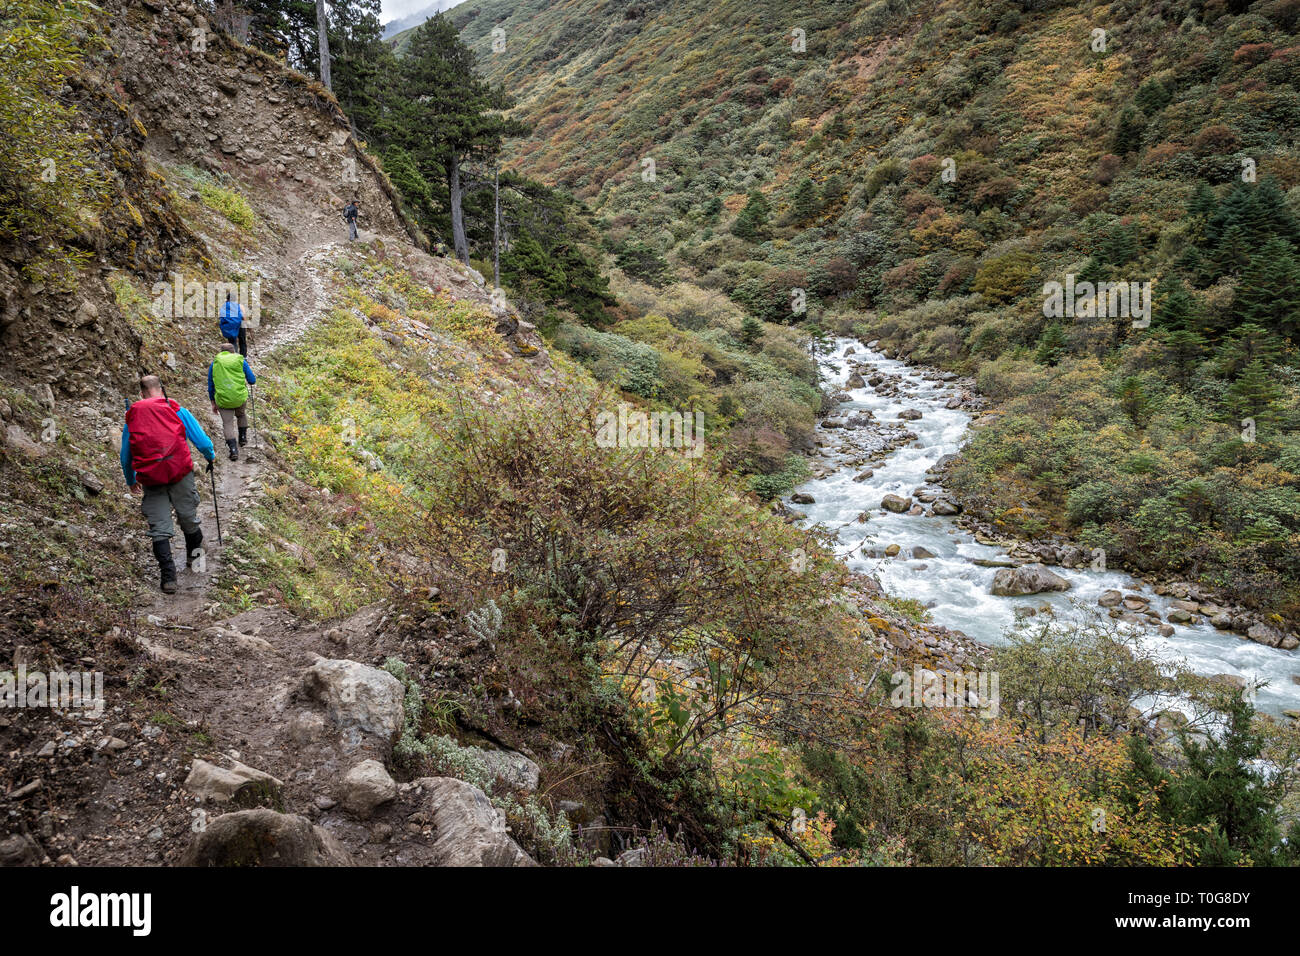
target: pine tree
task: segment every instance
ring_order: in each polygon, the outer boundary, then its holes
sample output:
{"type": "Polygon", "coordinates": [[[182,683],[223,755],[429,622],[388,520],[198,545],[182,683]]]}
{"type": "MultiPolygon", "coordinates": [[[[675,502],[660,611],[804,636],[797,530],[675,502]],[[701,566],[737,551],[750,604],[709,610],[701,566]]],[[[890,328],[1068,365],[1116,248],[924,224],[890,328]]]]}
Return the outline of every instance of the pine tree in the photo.
{"type": "Polygon", "coordinates": [[[1241,275],[1250,265],[1252,247],[1245,229],[1240,223],[1234,223],[1226,228],[1218,242],[1215,250],[1214,259],[1218,275],[1241,275]]]}
{"type": "Polygon", "coordinates": [[[1167,88],[1158,79],[1150,78],[1140,86],[1134,98],[1134,102],[1141,111],[1148,116],[1153,116],[1165,107],[1170,101],[1172,97],[1167,88]]]}
{"type": "MultiPolygon", "coordinates": [[[[1252,218],[1253,193],[1248,185],[1238,182],[1216,207],[1206,223],[1206,241],[1213,248],[1217,248],[1232,227],[1244,227],[1245,223],[1252,218]]],[[[1242,234],[1246,242],[1251,237],[1247,234],[1242,234]]]]}
{"type": "Polygon", "coordinates": [[[740,338],[745,347],[751,351],[756,351],[764,335],[763,323],[751,316],[747,316],[743,319],[740,334],[740,338]]]}
{"type": "Polygon", "coordinates": [[[1188,764],[1185,772],[1174,777],[1168,801],[1184,823],[1207,827],[1199,839],[1198,866],[1267,865],[1278,862],[1277,853],[1282,850],[1276,788],[1256,767],[1265,743],[1261,734],[1253,725],[1254,709],[1242,696],[1236,694],[1226,709],[1227,724],[1221,734],[1212,735],[1199,742],[1186,732],[1180,735],[1181,748],[1188,764]]]}
{"type": "Polygon", "coordinates": [[[1127,224],[1114,225],[1104,233],[1097,243],[1093,256],[1101,264],[1108,266],[1121,266],[1133,259],[1137,252],[1134,226],[1127,224]]]}
{"type": "Polygon", "coordinates": [[[1270,238],[1274,237],[1284,239],[1294,247],[1300,247],[1300,223],[1293,214],[1284,192],[1273,177],[1267,177],[1258,184],[1255,196],[1255,204],[1259,211],[1258,218],[1262,224],[1264,233],[1270,238]]]}
{"type": "Polygon", "coordinates": [[[1067,352],[1067,341],[1062,327],[1057,323],[1053,323],[1047,326],[1040,338],[1035,357],[1035,361],[1042,365],[1053,366],[1057,365],[1067,352]]]}
{"type": "Polygon", "coordinates": [[[1252,323],[1245,323],[1234,330],[1220,348],[1216,369],[1219,375],[1226,378],[1236,377],[1247,366],[1258,359],[1267,369],[1275,366],[1281,357],[1282,349],[1281,339],[1267,329],[1252,323]]]}
{"type": "Polygon", "coordinates": [[[790,222],[796,225],[805,223],[812,219],[819,210],[820,204],[816,186],[810,177],[804,177],[797,186],[791,203],[790,216],[790,222]]]}
{"type": "Polygon", "coordinates": [[[1175,330],[1194,330],[1200,328],[1200,316],[1196,302],[1184,284],[1175,276],[1165,276],[1160,282],[1155,292],[1154,324],[1158,329],[1175,330]]]}
{"type": "Polygon", "coordinates": [[[1120,384],[1118,399],[1121,407],[1132,423],[1138,427],[1143,427],[1146,421],[1150,403],[1145,386],[1137,376],[1128,376],[1120,384]]]}
{"type": "Polygon", "coordinates": [[[1197,186],[1187,208],[1188,216],[1200,220],[1202,227],[1214,216],[1218,206],[1218,202],[1213,189],[1208,183],[1203,180],[1198,182],[1197,186]]]}
{"type": "Polygon", "coordinates": [[[1278,404],[1284,392],[1262,360],[1256,359],[1248,364],[1227,391],[1225,402],[1231,413],[1238,419],[1251,418],[1260,424],[1275,422],[1278,417],[1278,404]]]}
{"type": "Polygon", "coordinates": [[[1275,238],[1268,241],[1254,258],[1242,276],[1235,293],[1232,308],[1240,322],[1254,324],[1269,330],[1284,338],[1300,341],[1300,267],[1293,256],[1290,244],[1285,239],[1275,238]]]}
{"type": "Polygon", "coordinates": [[[1124,156],[1140,150],[1142,137],[1147,123],[1140,112],[1131,107],[1125,107],[1121,113],[1114,132],[1112,150],[1117,155],[1124,156]]]}
{"type": "Polygon", "coordinates": [[[741,211],[731,229],[732,233],[741,239],[756,242],[765,237],[770,214],[770,210],[766,199],[760,191],[751,189],[746,206],[741,211]]]}
{"type": "Polygon", "coordinates": [[[1177,328],[1163,335],[1163,343],[1169,354],[1176,380],[1185,385],[1190,378],[1192,370],[1205,353],[1207,346],[1206,339],[1196,331],[1186,328],[1177,328]]]}
{"type": "Polygon", "coordinates": [[[503,138],[527,132],[524,126],[501,115],[512,103],[503,91],[480,80],[475,71],[474,56],[447,17],[439,13],[415,30],[400,64],[399,86],[390,95],[391,109],[386,111],[382,127],[392,140],[414,158],[421,170],[443,169],[447,185],[452,237],[457,257],[468,263],[469,251],[463,212],[464,168],[467,161],[490,159],[499,153],[503,138]]]}

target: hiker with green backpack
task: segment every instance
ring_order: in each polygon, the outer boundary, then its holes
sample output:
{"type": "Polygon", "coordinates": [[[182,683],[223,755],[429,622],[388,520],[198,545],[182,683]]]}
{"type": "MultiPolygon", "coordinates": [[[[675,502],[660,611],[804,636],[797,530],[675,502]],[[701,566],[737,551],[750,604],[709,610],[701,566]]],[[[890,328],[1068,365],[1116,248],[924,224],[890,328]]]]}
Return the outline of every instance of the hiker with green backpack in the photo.
{"type": "Polygon", "coordinates": [[[248,424],[246,408],[250,393],[249,386],[256,383],[256,378],[246,358],[233,350],[230,343],[226,342],[209,367],[208,380],[208,390],[214,414],[219,414],[222,420],[224,437],[228,446],[230,461],[236,461],[239,457],[239,447],[247,443],[248,424]]]}

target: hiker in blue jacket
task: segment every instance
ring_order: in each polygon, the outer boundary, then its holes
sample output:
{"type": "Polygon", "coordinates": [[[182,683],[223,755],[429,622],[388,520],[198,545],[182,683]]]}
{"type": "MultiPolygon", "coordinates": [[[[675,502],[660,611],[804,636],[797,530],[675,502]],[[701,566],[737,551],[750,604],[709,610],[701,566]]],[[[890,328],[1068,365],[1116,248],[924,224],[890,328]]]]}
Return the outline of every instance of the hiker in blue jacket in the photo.
{"type": "Polygon", "coordinates": [[[226,300],[221,307],[220,320],[220,327],[222,335],[232,346],[237,346],[239,353],[243,356],[247,357],[246,335],[243,325],[243,315],[242,310],[238,302],[232,301],[231,294],[227,291],[226,300]]]}

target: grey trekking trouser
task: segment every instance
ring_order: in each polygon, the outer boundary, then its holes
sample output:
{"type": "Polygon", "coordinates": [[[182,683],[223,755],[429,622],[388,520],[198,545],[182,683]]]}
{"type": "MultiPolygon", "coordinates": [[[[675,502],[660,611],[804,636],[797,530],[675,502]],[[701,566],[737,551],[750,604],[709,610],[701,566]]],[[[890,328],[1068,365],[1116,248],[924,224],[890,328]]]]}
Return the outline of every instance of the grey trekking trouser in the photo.
{"type": "Polygon", "coordinates": [[[356,220],[348,220],[349,232],[349,239],[354,240],[358,238],[357,225],[356,220]]]}
{"type": "Polygon", "coordinates": [[[149,523],[149,535],[152,540],[169,540],[174,534],[172,515],[173,508],[181,528],[186,532],[192,534],[200,529],[198,510],[200,500],[193,472],[171,485],[143,486],[142,511],[149,523]]]}
{"type": "Polygon", "coordinates": [[[246,414],[247,402],[235,408],[218,408],[223,426],[223,434],[226,441],[236,440],[238,436],[237,428],[246,428],[248,424],[246,414]]]}

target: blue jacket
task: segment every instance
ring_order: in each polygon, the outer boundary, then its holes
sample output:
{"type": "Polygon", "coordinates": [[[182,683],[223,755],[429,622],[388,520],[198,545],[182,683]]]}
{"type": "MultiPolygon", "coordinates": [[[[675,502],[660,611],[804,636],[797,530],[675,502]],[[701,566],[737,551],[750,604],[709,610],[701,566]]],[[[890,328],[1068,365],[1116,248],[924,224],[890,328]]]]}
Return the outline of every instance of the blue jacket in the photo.
{"type": "MultiPolygon", "coordinates": [[[[178,415],[184,426],[187,438],[207,461],[212,462],[215,458],[214,446],[202,428],[187,409],[180,407],[178,415]]],[[[125,481],[128,486],[135,484],[137,475],[131,465],[129,427],[124,424],[122,434],[120,461],[125,481]]]]}
{"type": "MultiPolygon", "coordinates": [[[[210,364],[208,372],[208,392],[210,400],[215,402],[215,386],[213,376],[213,364],[210,364]]],[[[249,384],[256,384],[256,377],[252,371],[247,359],[244,359],[243,365],[246,382],[249,384]]]]}
{"type": "Polygon", "coordinates": [[[220,329],[223,336],[230,339],[237,338],[242,325],[243,316],[241,307],[236,301],[230,300],[223,303],[220,316],[220,329]]]}

